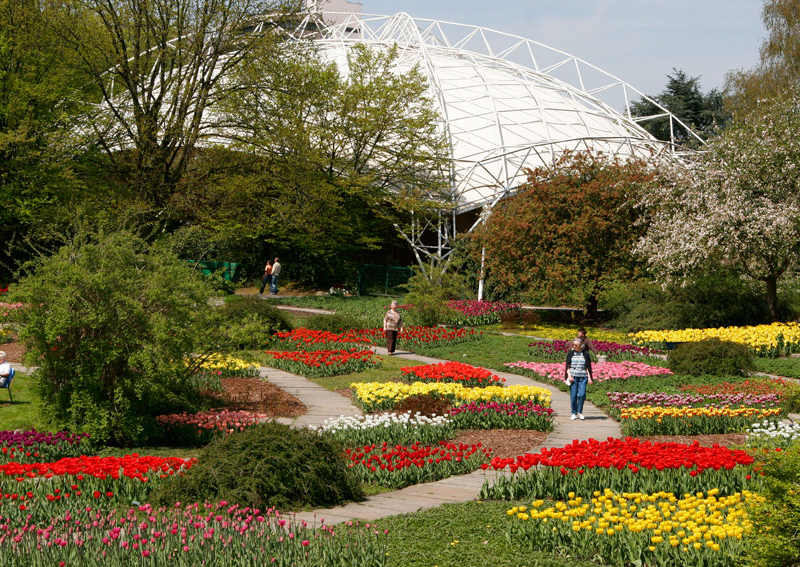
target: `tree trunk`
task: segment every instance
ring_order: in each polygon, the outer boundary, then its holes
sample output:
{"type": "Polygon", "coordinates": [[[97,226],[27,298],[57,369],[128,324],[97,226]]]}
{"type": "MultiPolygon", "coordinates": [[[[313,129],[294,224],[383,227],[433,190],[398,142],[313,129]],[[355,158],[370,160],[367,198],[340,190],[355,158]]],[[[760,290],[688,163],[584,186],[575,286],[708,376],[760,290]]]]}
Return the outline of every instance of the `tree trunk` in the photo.
{"type": "Polygon", "coordinates": [[[592,318],[596,317],[598,308],[598,292],[594,291],[588,298],[585,308],[586,316],[588,318],[592,318]]]}
{"type": "Polygon", "coordinates": [[[777,321],[778,319],[777,281],[777,277],[768,277],[763,280],[766,285],[766,298],[768,307],[772,321],[777,321]]]}

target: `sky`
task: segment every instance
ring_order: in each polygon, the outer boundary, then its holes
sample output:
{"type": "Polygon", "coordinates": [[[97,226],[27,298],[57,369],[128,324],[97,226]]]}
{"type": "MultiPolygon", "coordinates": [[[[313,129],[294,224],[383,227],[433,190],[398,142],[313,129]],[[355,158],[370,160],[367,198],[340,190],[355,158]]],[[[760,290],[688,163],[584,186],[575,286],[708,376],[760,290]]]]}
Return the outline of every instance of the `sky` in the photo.
{"type": "Polygon", "coordinates": [[[714,88],[722,89],[727,71],[754,67],[759,57],[759,47],[766,34],[760,17],[762,0],[458,0],[362,0],[363,13],[389,15],[403,11],[416,18],[434,19],[485,27],[525,37],[580,58],[625,81],[645,94],[656,95],[662,92],[674,68],[683,70],[690,77],[700,77],[701,91],[707,92],[714,88]]]}

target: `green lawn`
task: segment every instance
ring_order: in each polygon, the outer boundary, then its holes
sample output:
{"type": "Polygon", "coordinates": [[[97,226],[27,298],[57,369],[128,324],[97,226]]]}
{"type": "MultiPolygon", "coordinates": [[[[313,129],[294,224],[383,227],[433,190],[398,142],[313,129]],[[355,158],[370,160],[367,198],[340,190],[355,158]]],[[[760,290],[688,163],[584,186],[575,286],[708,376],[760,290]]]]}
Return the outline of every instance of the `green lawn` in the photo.
{"type": "Polygon", "coordinates": [[[481,340],[466,342],[457,344],[431,348],[417,349],[415,353],[436,358],[458,361],[477,366],[485,367],[505,371],[509,369],[502,365],[507,362],[514,362],[520,360],[534,360],[530,355],[528,345],[531,341],[529,337],[511,336],[506,336],[485,331],[481,340]]]}
{"type": "Polygon", "coordinates": [[[757,371],[785,377],[800,378],[800,358],[780,358],[776,359],[760,358],[756,358],[756,369],[757,371]]]}
{"type": "Polygon", "coordinates": [[[13,404],[9,402],[7,389],[0,389],[0,430],[11,430],[36,428],[41,430],[44,425],[39,417],[38,402],[34,394],[32,379],[27,375],[17,372],[11,384],[11,391],[14,400],[13,404]]]}
{"type": "Polygon", "coordinates": [[[388,566],[393,567],[594,567],[604,564],[584,562],[554,555],[550,549],[533,550],[516,547],[507,541],[506,530],[509,521],[506,512],[515,503],[503,502],[471,502],[462,504],[445,504],[434,509],[379,520],[374,523],[381,530],[388,529],[388,566]]]}

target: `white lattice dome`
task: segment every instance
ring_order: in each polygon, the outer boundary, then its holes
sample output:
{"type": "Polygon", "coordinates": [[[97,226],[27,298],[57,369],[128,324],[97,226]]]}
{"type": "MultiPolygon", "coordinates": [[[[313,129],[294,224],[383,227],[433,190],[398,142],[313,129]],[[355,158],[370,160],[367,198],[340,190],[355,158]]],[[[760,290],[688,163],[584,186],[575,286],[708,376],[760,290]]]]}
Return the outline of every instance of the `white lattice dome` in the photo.
{"type": "Polygon", "coordinates": [[[405,13],[390,16],[339,14],[336,24],[328,25],[312,14],[298,28],[298,34],[306,34],[312,29],[323,56],[334,61],[346,73],[348,50],[358,42],[380,50],[395,44],[399,47],[398,71],[405,72],[417,65],[429,80],[431,97],[441,117],[441,127],[449,142],[454,179],[453,198],[457,212],[469,211],[487,204],[491,205],[526,180],[524,169],[552,164],[565,150],[590,150],[620,157],[674,154],[677,146],[656,140],[637,123],[657,117],[669,117],[673,128],[689,129],[665,110],[658,115],[633,119],[630,114],[630,99],[648,98],[628,84],[573,56],[524,38],[473,26],[412,18],[405,13]]]}

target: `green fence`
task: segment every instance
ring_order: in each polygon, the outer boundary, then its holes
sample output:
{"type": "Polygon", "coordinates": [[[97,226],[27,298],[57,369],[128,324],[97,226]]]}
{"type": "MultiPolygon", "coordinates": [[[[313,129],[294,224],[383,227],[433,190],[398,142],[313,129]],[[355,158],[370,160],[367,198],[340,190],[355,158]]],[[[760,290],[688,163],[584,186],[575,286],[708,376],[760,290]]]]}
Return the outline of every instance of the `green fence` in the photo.
{"type": "Polygon", "coordinates": [[[223,278],[228,281],[234,281],[238,275],[240,264],[220,261],[207,261],[183,260],[183,261],[199,268],[204,275],[210,275],[214,273],[220,272],[223,278]]]}
{"type": "Polygon", "coordinates": [[[365,264],[361,266],[359,273],[359,291],[360,295],[376,295],[399,296],[404,294],[406,290],[400,287],[407,283],[413,272],[410,268],[404,267],[365,264]]]}

